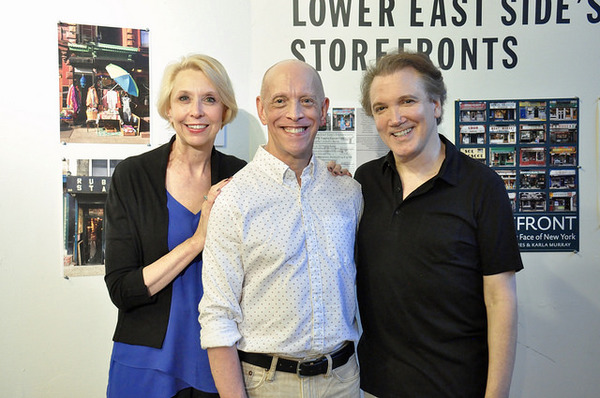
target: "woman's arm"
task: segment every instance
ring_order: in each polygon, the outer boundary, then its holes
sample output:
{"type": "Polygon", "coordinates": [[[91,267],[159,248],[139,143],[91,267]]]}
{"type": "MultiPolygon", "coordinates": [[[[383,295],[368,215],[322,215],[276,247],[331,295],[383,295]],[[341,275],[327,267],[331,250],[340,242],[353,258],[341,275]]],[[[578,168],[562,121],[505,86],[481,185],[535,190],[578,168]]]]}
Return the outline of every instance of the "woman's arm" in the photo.
{"type": "Polygon", "coordinates": [[[143,269],[143,276],[144,282],[148,289],[150,296],[156,294],[177,277],[204,248],[208,219],[215,200],[222,189],[231,179],[225,179],[214,185],[210,189],[202,205],[200,221],[194,235],[189,238],[177,246],[167,254],[143,269]]]}

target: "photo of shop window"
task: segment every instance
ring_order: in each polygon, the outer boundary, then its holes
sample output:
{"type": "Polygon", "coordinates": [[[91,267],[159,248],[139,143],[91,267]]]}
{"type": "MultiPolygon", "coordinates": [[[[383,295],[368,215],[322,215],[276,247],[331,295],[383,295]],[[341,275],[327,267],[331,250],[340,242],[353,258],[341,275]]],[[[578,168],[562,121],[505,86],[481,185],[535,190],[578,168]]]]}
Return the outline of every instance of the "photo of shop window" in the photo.
{"type": "Polygon", "coordinates": [[[332,117],[333,131],[355,131],[355,108],[332,108],[332,117]]]}
{"type": "Polygon", "coordinates": [[[576,211],[576,192],[549,192],[549,211],[576,211]]]}
{"type": "Polygon", "coordinates": [[[578,100],[549,100],[550,116],[550,120],[577,120],[578,116],[578,100]]]}
{"type": "Polygon", "coordinates": [[[507,190],[511,190],[515,189],[516,183],[516,171],[513,169],[510,169],[506,170],[496,170],[497,174],[501,177],[504,182],[505,186],[507,190]]]}
{"type": "Polygon", "coordinates": [[[489,128],[489,140],[490,144],[516,144],[516,125],[490,125],[489,128]]]}
{"type": "Polygon", "coordinates": [[[526,144],[533,143],[537,144],[546,142],[546,124],[521,124],[519,132],[519,142],[522,144],[526,144]]]}
{"type": "Polygon", "coordinates": [[[147,30],[116,27],[110,27],[58,22],[58,54],[60,134],[61,143],[148,144],[150,135],[149,41],[149,34],[147,30]]]}
{"type": "Polygon", "coordinates": [[[576,189],[576,170],[570,169],[565,170],[550,170],[550,189],[576,189]]]}
{"type": "Polygon", "coordinates": [[[519,212],[546,212],[546,192],[519,192],[519,212]]]}
{"type": "Polygon", "coordinates": [[[545,170],[521,170],[519,174],[519,189],[546,189],[546,174],[545,170]]]}
{"type": "Polygon", "coordinates": [[[459,110],[460,114],[459,117],[461,122],[482,122],[486,121],[486,102],[459,102],[459,110]]]}
{"type": "Polygon", "coordinates": [[[516,193],[514,192],[508,192],[509,201],[513,212],[516,212],[516,193]]]}
{"type": "Polygon", "coordinates": [[[550,165],[555,166],[577,166],[576,151],[576,147],[551,147],[550,150],[550,165]]]}
{"type": "Polygon", "coordinates": [[[503,102],[489,102],[489,116],[488,120],[491,122],[512,121],[516,121],[516,110],[517,106],[515,101],[507,101],[503,102]]]}
{"type": "Polygon", "coordinates": [[[575,144],[577,141],[577,125],[574,123],[558,123],[554,124],[550,124],[550,142],[553,144],[575,144]]]}
{"type": "Polygon", "coordinates": [[[104,275],[104,206],[110,185],[111,176],[116,166],[121,160],[107,159],[63,159],[63,204],[64,276],[104,275]]]}
{"type": "Polygon", "coordinates": [[[543,101],[521,101],[519,105],[519,114],[520,120],[534,120],[543,121],[547,120],[546,109],[546,103],[543,101]]]}
{"type": "Polygon", "coordinates": [[[460,148],[460,151],[474,159],[475,159],[485,164],[486,164],[486,152],[484,148],[466,148],[462,147],[464,148],[460,148]]]}
{"type": "Polygon", "coordinates": [[[515,166],[515,147],[508,148],[498,147],[490,147],[490,166],[494,167],[515,166]]]}
{"type": "Polygon", "coordinates": [[[519,166],[546,166],[546,153],[545,148],[541,147],[521,147],[520,151],[519,166]]]}
{"type": "Polygon", "coordinates": [[[485,136],[486,131],[484,125],[460,125],[460,143],[465,145],[476,144],[485,144],[485,136]]]}

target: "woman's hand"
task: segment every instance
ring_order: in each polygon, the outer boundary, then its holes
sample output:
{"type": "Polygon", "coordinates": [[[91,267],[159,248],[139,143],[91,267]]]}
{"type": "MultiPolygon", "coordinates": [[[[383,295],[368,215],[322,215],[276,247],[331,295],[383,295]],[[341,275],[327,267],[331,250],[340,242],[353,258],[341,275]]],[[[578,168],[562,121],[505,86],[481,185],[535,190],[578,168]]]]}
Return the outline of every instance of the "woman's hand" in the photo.
{"type": "Polygon", "coordinates": [[[335,160],[332,160],[328,162],[327,167],[328,170],[332,175],[337,176],[341,176],[346,175],[352,177],[352,175],[347,168],[342,168],[340,164],[337,164],[335,160]]]}
{"type": "Polygon", "coordinates": [[[204,201],[201,208],[201,216],[199,221],[198,226],[192,238],[196,241],[196,244],[200,245],[199,251],[203,250],[205,241],[209,216],[215,201],[222,189],[231,179],[231,177],[221,181],[214,185],[210,188],[208,193],[204,197],[204,201]]]}

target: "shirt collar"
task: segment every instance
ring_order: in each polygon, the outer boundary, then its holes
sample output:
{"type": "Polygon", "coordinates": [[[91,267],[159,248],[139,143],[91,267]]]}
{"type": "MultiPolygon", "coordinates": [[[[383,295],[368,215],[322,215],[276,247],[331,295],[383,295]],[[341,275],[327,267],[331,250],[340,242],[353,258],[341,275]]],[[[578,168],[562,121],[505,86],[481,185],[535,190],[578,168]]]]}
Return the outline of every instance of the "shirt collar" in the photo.
{"type": "MultiPolygon", "coordinates": [[[[440,179],[445,181],[449,184],[454,185],[458,185],[459,165],[459,152],[455,145],[450,142],[446,137],[441,134],[438,135],[445,146],[445,158],[435,179],[440,179]]],[[[397,172],[393,152],[389,151],[382,159],[381,168],[383,174],[388,169],[394,172],[397,172]]]]}
{"type": "MultiPolygon", "coordinates": [[[[285,163],[264,149],[264,146],[259,146],[253,159],[262,163],[265,171],[272,177],[279,182],[283,182],[287,179],[296,179],[294,171],[285,163]]],[[[312,155],[308,165],[305,168],[302,173],[302,177],[313,177],[316,169],[316,161],[314,155],[312,155]]]]}

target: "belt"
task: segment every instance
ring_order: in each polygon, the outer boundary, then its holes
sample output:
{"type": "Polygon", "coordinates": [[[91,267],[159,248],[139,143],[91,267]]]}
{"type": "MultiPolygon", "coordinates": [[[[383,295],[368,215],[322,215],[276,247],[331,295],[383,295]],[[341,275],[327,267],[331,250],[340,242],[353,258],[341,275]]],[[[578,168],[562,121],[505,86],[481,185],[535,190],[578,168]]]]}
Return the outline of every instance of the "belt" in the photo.
{"type": "MultiPolygon", "coordinates": [[[[326,355],[316,359],[305,361],[299,361],[280,358],[277,359],[276,371],[280,371],[290,373],[295,373],[301,376],[313,376],[327,373],[328,369],[328,360],[326,355]]],[[[271,368],[273,356],[260,353],[251,353],[242,351],[238,351],[239,357],[241,361],[267,369],[271,368]]],[[[349,342],[345,346],[331,354],[332,365],[331,369],[334,369],[347,363],[349,359],[354,353],[354,342],[349,342]]]]}

